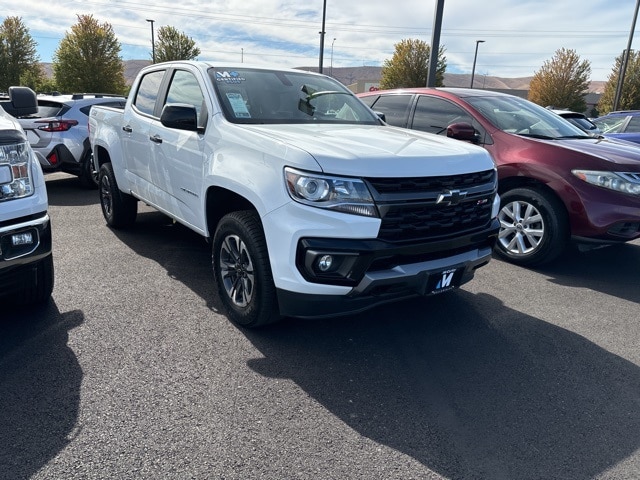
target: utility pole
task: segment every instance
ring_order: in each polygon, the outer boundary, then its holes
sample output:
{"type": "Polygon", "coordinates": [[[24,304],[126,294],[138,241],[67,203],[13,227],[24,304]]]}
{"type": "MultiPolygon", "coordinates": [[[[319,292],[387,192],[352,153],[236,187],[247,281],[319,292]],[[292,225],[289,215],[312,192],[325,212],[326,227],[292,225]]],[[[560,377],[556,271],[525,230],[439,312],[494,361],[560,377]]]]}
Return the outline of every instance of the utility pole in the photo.
{"type": "Polygon", "coordinates": [[[624,84],[624,79],[628,62],[634,32],[639,8],[640,4],[640,0],[636,0],[636,5],[631,28],[628,41],[627,48],[623,53],[622,63],[616,90],[614,98],[613,109],[614,111],[618,109],[619,104],[622,91],[624,84]]]}
{"type": "Polygon", "coordinates": [[[432,33],[431,47],[429,59],[429,63],[427,75],[427,87],[435,87],[436,83],[436,76],[438,59],[441,28],[444,4],[444,0],[437,0],[436,3],[432,33]]]}

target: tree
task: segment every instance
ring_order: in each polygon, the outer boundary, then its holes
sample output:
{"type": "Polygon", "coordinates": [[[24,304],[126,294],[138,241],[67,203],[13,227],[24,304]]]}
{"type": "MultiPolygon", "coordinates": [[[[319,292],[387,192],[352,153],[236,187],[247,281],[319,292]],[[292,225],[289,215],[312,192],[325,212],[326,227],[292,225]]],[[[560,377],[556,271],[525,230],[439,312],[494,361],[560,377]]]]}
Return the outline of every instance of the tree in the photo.
{"type": "Polygon", "coordinates": [[[171,26],[163,26],[158,29],[158,37],[155,43],[155,56],[157,62],[180,60],[193,60],[201,53],[199,48],[195,46],[194,40],[171,26]]]}
{"type": "Polygon", "coordinates": [[[21,17],[7,17],[0,25],[0,91],[6,91],[9,86],[17,85],[21,85],[24,77],[28,74],[32,76],[38,72],[41,72],[36,48],[37,44],[30,35],[29,31],[23,23],[21,17]]]}
{"type": "Polygon", "coordinates": [[[586,108],[585,96],[588,90],[590,80],[591,68],[589,60],[582,61],[574,50],[562,48],[556,51],[552,59],[544,62],[543,66],[534,75],[530,83],[528,99],[542,106],[554,106],[558,108],[565,108],[579,112],[584,112],[586,108]]]}
{"type": "Polygon", "coordinates": [[[78,21],[63,38],[54,54],[53,67],[56,83],[59,89],[64,92],[87,92],[124,93],[126,86],[124,75],[124,66],[119,55],[121,48],[109,23],[100,23],[91,15],[77,15],[78,21]]]}
{"type": "MultiPolygon", "coordinates": [[[[393,88],[425,87],[427,83],[427,78],[431,49],[427,43],[418,39],[404,39],[395,45],[395,51],[393,57],[389,60],[385,60],[382,68],[380,85],[382,89],[393,88]]],[[[446,58],[444,55],[444,48],[440,47],[438,54],[437,68],[436,73],[436,86],[443,86],[444,74],[446,67],[446,58]]]]}
{"type": "MultiPolygon", "coordinates": [[[[624,79],[624,83],[617,108],[620,110],[625,110],[640,109],[640,51],[632,51],[630,52],[624,79]]],[[[602,95],[598,104],[598,112],[603,115],[613,110],[614,99],[619,77],[620,69],[623,59],[622,55],[616,58],[614,66],[609,76],[602,95]]]]}

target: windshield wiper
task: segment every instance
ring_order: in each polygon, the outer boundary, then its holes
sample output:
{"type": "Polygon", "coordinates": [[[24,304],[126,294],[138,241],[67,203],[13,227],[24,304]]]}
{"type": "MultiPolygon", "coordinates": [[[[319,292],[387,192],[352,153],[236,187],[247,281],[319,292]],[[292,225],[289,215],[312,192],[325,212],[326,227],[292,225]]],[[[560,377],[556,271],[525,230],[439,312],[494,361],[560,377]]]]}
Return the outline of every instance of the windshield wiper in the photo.
{"type": "MultiPolygon", "coordinates": [[[[552,140],[556,140],[558,137],[553,137],[545,135],[537,134],[520,133],[516,135],[527,137],[541,139],[552,140]]],[[[561,138],[568,138],[566,137],[559,137],[561,138]]]]}
{"type": "Polygon", "coordinates": [[[585,135],[572,135],[570,136],[566,136],[556,137],[559,139],[592,139],[596,137],[585,135]]]}

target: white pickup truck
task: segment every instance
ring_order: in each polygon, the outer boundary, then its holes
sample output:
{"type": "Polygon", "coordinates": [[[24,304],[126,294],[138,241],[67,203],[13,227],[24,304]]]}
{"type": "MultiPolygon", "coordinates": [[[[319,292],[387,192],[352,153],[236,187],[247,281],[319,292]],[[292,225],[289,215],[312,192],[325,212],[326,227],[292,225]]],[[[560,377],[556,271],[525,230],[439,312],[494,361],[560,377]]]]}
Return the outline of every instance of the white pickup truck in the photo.
{"type": "Polygon", "coordinates": [[[103,213],[109,226],[121,229],[134,223],[140,200],[211,240],[215,297],[230,320],[244,327],[259,327],[285,316],[318,317],[357,312],[384,302],[450,290],[472,279],[475,270],[489,262],[498,231],[497,175],[493,160],[484,149],[460,141],[388,126],[338,81],[325,76],[292,69],[274,69],[193,61],[157,64],[144,68],[135,80],[124,110],[93,105],[90,114],[90,135],[103,213]]]}

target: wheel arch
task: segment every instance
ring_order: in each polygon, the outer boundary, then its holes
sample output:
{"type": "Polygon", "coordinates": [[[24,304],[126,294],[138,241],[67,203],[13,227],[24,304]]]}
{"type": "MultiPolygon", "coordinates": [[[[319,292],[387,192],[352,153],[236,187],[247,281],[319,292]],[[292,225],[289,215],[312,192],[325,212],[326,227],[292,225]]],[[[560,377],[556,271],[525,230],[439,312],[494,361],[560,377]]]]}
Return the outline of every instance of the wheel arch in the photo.
{"type": "Polygon", "coordinates": [[[226,188],[216,186],[212,186],[207,190],[206,199],[206,220],[207,224],[208,240],[212,240],[218,224],[222,218],[230,212],[242,210],[251,210],[259,213],[255,205],[249,200],[243,196],[226,188]]]}

